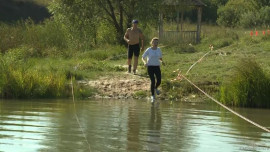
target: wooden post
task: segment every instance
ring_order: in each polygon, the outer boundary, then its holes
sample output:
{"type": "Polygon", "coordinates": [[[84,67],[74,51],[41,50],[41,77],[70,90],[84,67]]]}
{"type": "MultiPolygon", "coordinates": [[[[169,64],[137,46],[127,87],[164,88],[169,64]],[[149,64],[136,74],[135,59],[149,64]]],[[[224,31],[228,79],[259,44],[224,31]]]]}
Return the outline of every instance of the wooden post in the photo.
{"type": "Polygon", "coordinates": [[[163,33],[163,14],[164,13],[160,12],[159,17],[159,40],[162,41],[163,33]]]}
{"type": "Polygon", "coordinates": [[[199,43],[200,41],[201,26],[202,11],[202,7],[200,5],[197,9],[198,14],[197,21],[197,32],[196,43],[199,43]]]}
{"type": "Polygon", "coordinates": [[[177,26],[176,31],[179,32],[179,10],[177,10],[177,17],[176,22],[177,20],[177,26]]]}
{"type": "Polygon", "coordinates": [[[181,10],[181,31],[183,31],[183,20],[184,12],[185,11],[181,10]]]}

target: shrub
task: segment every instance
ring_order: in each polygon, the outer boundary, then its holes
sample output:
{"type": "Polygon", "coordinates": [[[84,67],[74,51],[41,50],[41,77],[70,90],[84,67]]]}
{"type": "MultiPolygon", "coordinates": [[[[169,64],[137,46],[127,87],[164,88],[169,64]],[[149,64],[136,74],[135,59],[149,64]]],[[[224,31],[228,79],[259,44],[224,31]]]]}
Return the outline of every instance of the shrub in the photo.
{"type": "Polygon", "coordinates": [[[32,20],[29,20],[25,22],[24,27],[25,25],[24,36],[24,40],[25,44],[27,44],[36,49],[40,49],[43,50],[47,48],[55,47],[59,49],[66,49],[67,47],[67,36],[64,30],[60,24],[54,21],[50,20],[46,20],[43,24],[39,24],[39,25],[34,24],[32,20]]]}
{"type": "Polygon", "coordinates": [[[267,7],[262,7],[260,10],[260,18],[263,25],[264,23],[264,26],[268,26],[269,28],[270,22],[270,6],[265,6],[267,7]]]}
{"type": "Polygon", "coordinates": [[[2,83],[0,95],[5,98],[42,98],[47,97],[45,98],[54,97],[61,97],[65,96],[64,92],[65,92],[66,81],[65,76],[61,73],[42,73],[39,71],[32,70],[32,71],[21,69],[13,70],[15,69],[8,69],[5,74],[1,75],[1,80],[5,80],[5,83],[2,83]]]}
{"type": "Polygon", "coordinates": [[[239,25],[245,28],[249,28],[254,27],[257,25],[261,25],[260,21],[261,23],[261,21],[259,17],[259,13],[255,12],[253,12],[249,11],[249,12],[242,14],[239,22],[239,25]]]}
{"type": "Polygon", "coordinates": [[[269,79],[261,68],[254,60],[250,59],[243,59],[235,69],[232,78],[228,79],[228,82],[222,85],[220,89],[220,101],[228,105],[246,107],[261,107],[263,108],[270,107],[270,93],[269,95],[270,89],[270,79],[269,79]]]}
{"type": "Polygon", "coordinates": [[[2,23],[0,23],[0,38],[1,36],[0,43],[0,52],[4,53],[5,51],[9,49],[18,47],[19,46],[23,43],[23,35],[22,30],[23,32],[23,27],[21,26],[14,25],[10,25],[2,23]]]}
{"type": "Polygon", "coordinates": [[[254,0],[248,0],[250,1],[243,0],[239,0],[237,1],[233,0],[229,0],[226,4],[226,5],[219,8],[218,11],[218,17],[217,22],[220,26],[221,25],[228,27],[235,27],[239,25],[239,22],[241,18],[241,15],[247,12],[256,12],[257,9],[259,9],[258,3],[254,0]]]}

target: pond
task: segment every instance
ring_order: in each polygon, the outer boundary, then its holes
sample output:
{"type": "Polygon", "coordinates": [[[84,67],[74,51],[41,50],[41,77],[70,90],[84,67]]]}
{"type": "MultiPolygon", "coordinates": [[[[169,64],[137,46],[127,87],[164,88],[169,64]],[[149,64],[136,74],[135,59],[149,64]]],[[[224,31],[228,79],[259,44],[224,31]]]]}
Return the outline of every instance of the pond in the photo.
{"type": "MultiPolygon", "coordinates": [[[[214,151],[270,151],[270,134],[256,127],[241,119],[212,102],[179,102],[161,101],[153,107],[148,100],[90,100],[76,101],[75,107],[72,101],[68,100],[22,100],[18,101],[8,100],[1,100],[0,105],[0,152],[31,152],[42,151],[59,152],[110,151],[114,152],[125,151],[214,151]],[[76,115],[80,123],[77,122],[76,115]]],[[[270,109],[255,109],[237,108],[236,111],[256,122],[268,128],[270,127],[269,115],[270,109]]]]}

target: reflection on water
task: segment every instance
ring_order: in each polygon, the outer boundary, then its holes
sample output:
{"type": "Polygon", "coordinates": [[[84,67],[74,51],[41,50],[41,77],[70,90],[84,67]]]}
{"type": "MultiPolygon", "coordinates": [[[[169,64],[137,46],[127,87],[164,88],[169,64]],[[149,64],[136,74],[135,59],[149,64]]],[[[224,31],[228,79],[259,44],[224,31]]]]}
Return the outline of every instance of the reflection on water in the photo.
{"type": "Polygon", "coordinates": [[[147,139],[148,144],[147,147],[148,145],[147,151],[157,151],[157,152],[161,151],[161,146],[160,148],[161,142],[161,116],[160,109],[158,107],[152,106],[151,109],[151,113],[149,121],[148,136],[148,141],[147,139]]]}
{"type": "MultiPolygon", "coordinates": [[[[255,127],[214,104],[208,103],[175,103],[171,104],[163,100],[159,106],[153,106],[147,101],[105,101],[77,101],[76,106],[76,111],[87,139],[90,143],[91,151],[153,151],[157,152],[162,151],[270,151],[270,135],[262,130],[255,127]]],[[[60,152],[89,151],[88,146],[74,116],[74,109],[72,101],[0,101],[0,152],[11,152],[15,151],[26,152],[47,151],[60,152]]],[[[270,123],[269,118],[270,110],[264,109],[243,109],[237,108],[236,111],[264,126],[270,128],[270,123]]]]}

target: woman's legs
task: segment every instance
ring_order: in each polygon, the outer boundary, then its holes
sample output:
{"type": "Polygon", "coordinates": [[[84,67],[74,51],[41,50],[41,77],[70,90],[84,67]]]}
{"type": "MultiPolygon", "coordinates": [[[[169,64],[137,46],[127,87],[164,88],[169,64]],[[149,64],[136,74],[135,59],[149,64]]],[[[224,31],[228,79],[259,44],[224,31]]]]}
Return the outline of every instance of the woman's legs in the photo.
{"type": "Polygon", "coordinates": [[[155,89],[156,89],[160,86],[161,82],[161,71],[159,66],[148,66],[148,74],[150,78],[151,82],[151,93],[153,97],[155,95],[154,91],[155,93],[155,89]],[[155,83],[155,75],[157,80],[155,83]]]}
{"type": "Polygon", "coordinates": [[[156,67],[154,72],[155,72],[156,79],[157,79],[155,87],[156,90],[160,85],[161,83],[161,71],[159,66],[156,67]]]}
{"type": "Polygon", "coordinates": [[[155,75],[154,70],[154,66],[148,66],[148,74],[150,78],[151,82],[151,86],[150,84],[151,88],[151,92],[152,96],[154,96],[155,82],[155,80],[154,73],[155,75]]]}

